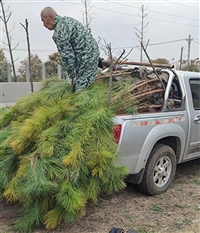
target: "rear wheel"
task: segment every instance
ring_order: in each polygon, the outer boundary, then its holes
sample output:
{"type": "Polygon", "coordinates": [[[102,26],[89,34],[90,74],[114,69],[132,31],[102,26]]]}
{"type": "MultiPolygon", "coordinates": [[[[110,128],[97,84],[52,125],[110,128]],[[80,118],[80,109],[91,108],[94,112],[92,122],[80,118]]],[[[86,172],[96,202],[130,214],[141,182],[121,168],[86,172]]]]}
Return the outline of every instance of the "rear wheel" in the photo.
{"type": "Polygon", "coordinates": [[[162,144],[157,144],[152,151],[148,160],[143,178],[141,183],[137,185],[140,191],[146,194],[151,195],[157,195],[162,193],[166,191],[170,185],[175,175],[176,169],[176,157],[174,152],[173,149],[169,146],[162,144]]]}

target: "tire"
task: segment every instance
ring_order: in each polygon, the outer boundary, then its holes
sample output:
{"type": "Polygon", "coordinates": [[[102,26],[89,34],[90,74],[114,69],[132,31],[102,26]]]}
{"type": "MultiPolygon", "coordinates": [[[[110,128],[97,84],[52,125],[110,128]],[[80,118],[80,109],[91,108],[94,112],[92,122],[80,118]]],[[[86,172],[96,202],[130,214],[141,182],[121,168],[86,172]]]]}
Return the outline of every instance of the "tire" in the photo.
{"type": "Polygon", "coordinates": [[[176,170],[176,165],[177,165],[175,153],[171,147],[163,144],[157,144],[153,149],[147,162],[147,163],[143,178],[140,184],[137,185],[139,190],[143,193],[149,195],[157,195],[166,192],[175,176],[176,170]]]}

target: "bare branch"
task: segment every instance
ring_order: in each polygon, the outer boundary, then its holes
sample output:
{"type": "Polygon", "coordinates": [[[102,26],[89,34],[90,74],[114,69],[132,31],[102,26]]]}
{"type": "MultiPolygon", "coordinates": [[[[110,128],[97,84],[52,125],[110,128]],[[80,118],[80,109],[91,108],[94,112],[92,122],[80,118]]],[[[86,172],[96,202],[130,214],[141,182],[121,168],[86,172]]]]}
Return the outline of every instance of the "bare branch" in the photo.
{"type": "Polygon", "coordinates": [[[150,64],[151,64],[152,68],[153,69],[155,74],[156,74],[157,77],[160,81],[164,89],[165,89],[165,87],[163,83],[161,78],[159,76],[155,69],[155,68],[152,63],[150,58],[147,53],[141,41],[142,50],[143,49],[148,59],[150,64]]]}
{"type": "Polygon", "coordinates": [[[111,43],[108,45],[107,43],[107,47],[110,63],[110,73],[109,84],[108,99],[108,107],[110,107],[112,94],[112,86],[113,72],[114,66],[112,54],[111,43]]]}
{"type": "Polygon", "coordinates": [[[13,48],[11,49],[14,50],[18,47],[19,43],[13,48]]]}
{"type": "MultiPolygon", "coordinates": [[[[6,14],[10,11],[10,7],[9,5],[5,11],[5,15],[6,14]]],[[[5,3],[2,4],[5,5],[5,3]]]]}
{"type": "Polygon", "coordinates": [[[9,45],[3,41],[1,42],[7,46],[9,45]]]}
{"type": "Polygon", "coordinates": [[[9,35],[9,39],[11,42],[12,38],[12,35],[9,35]]]}
{"type": "Polygon", "coordinates": [[[125,51],[124,48],[121,54],[115,62],[113,66],[115,66],[122,57],[124,55],[125,51]]]}
{"type": "Polygon", "coordinates": [[[144,29],[149,25],[149,21],[143,28],[144,29]]]}
{"type": "Polygon", "coordinates": [[[98,38],[98,42],[97,43],[99,44],[101,40],[101,39],[100,35],[98,38]]]}
{"type": "Polygon", "coordinates": [[[146,45],[146,49],[145,47],[146,51],[150,40],[150,39],[149,38],[146,45]]]}
{"type": "Polygon", "coordinates": [[[122,64],[125,60],[126,62],[126,59],[132,51],[133,49],[132,47],[131,49],[126,56],[122,59],[122,64]]]}
{"type": "Polygon", "coordinates": [[[10,12],[6,20],[6,24],[7,24],[12,14],[11,12],[10,12]]]}
{"type": "Polygon", "coordinates": [[[101,47],[105,54],[106,55],[108,56],[107,49],[107,44],[104,38],[104,44],[106,45],[102,45],[101,43],[101,47]]]}
{"type": "Polygon", "coordinates": [[[137,32],[135,33],[138,38],[141,39],[141,34],[140,36],[137,32]]]}
{"type": "Polygon", "coordinates": [[[21,23],[20,23],[25,30],[26,32],[26,27],[21,23]]]}
{"type": "Polygon", "coordinates": [[[18,58],[13,61],[15,62],[20,59],[18,58]]]}
{"type": "Polygon", "coordinates": [[[9,32],[9,34],[13,31],[15,27],[15,22],[13,26],[13,27],[9,32]]]}

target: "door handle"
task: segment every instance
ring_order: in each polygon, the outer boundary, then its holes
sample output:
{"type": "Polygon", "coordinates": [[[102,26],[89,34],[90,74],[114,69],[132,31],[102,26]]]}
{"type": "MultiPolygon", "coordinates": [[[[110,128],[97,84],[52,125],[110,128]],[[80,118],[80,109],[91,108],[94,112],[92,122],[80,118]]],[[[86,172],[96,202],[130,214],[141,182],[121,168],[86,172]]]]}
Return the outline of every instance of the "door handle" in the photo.
{"type": "Polygon", "coordinates": [[[198,115],[194,117],[194,123],[200,123],[200,115],[198,115]]]}

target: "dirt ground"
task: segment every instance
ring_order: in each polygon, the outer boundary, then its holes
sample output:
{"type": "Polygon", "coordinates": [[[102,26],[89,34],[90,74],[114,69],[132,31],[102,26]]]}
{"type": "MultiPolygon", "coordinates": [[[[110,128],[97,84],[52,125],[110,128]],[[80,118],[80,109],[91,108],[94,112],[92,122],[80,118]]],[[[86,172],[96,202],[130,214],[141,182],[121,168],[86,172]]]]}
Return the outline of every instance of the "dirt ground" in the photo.
{"type": "MultiPolygon", "coordinates": [[[[58,229],[52,230],[46,230],[43,228],[38,229],[33,233],[79,233],[83,232],[92,233],[108,233],[114,227],[118,227],[122,228],[126,231],[129,229],[134,229],[141,233],[200,233],[200,159],[179,165],[178,165],[175,179],[169,190],[164,194],[152,197],[141,194],[135,185],[127,184],[127,188],[119,193],[108,196],[100,196],[98,205],[91,205],[87,207],[86,215],[79,221],[73,224],[67,225],[61,225],[58,229]]],[[[0,204],[0,233],[12,233],[9,229],[9,224],[15,219],[16,219],[19,206],[15,205],[9,205],[2,201],[0,204]]]]}

